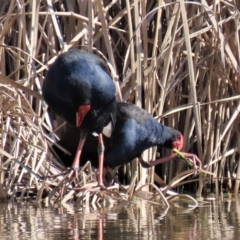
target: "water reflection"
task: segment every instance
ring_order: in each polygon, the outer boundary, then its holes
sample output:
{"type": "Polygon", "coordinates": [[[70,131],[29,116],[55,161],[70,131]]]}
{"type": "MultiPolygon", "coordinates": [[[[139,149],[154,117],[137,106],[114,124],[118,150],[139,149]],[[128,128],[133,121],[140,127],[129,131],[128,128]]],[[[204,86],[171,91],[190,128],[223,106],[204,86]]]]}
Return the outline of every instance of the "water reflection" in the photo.
{"type": "Polygon", "coordinates": [[[180,239],[239,239],[240,233],[240,203],[235,201],[225,200],[227,201],[216,201],[210,202],[190,211],[185,208],[172,207],[167,210],[157,205],[153,205],[143,201],[138,201],[134,204],[126,205],[126,204],[114,206],[111,210],[107,209],[95,210],[78,206],[66,205],[59,207],[45,207],[32,204],[17,205],[9,204],[0,204],[0,239],[12,239],[16,240],[29,239],[45,240],[50,239],[62,240],[67,239],[96,239],[100,240],[104,239],[180,239]]]}

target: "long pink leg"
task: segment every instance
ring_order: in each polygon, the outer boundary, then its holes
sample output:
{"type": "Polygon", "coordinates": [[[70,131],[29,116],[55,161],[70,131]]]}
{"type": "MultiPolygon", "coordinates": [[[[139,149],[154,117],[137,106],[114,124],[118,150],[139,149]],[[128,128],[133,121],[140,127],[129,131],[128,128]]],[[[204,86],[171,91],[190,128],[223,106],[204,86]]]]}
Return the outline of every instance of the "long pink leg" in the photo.
{"type": "MultiPolygon", "coordinates": [[[[80,133],[80,138],[76,154],[74,160],[72,164],[72,170],[69,174],[68,177],[70,178],[74,171],[76,174],[76,172],[79,168],[80,162],[80,158],[82,151],[83,146],[85,142],[87,134],[85,133],[80,133]]],[[[76,175],[77,177],[77,174],[76,175]]]]}
{"type": "Polygon", "coordinates": [[[99,171],[98,182],[99,186],[103,186],[103,171],[104,155],[104,151],[105,147],[104,146],[102,134],[99,134],[98,138],[99,140],[98,150],[99,160],[99,171]]]}
{"type": "MultiPolygon", "coordinates": [[[[140,162],[142,166],[142,167],[147,168],[155,166],[171,160],[178,157],[178,154],[174,153],[173,154],[167,157],[160,158],[150,162],[146,162],[141,158],[139,158],[140,162]]],[[[189,160],[191,160],[192,164],[193,162],[194,166],[196,166],[196,162],[200,163],[199,164],[200,169],[202,164],[199,158],[195,155],[190,153],[181,152],[184,156],[188,158],[193,158],[189,160]]]]}
{"type": "MultiPolygon", "coordinates": [[[[87,190],[82,188],[75,188],[75,190],[79,190],[94,191],[101,190],[99,189],[104,188],[103,179],[103,169],[104,155],[104,151],[105,147],[104,147],[102,134],[99,134],[98,137],[99,143],[98,147],[99,163],[99,169],[98,182],[98,186],[92,188],[87,190]]],[[[73,164],[73,169],[75,166],[75,164],[79,164],[79,162],[77,162],[77,159],[79,159],[81,152],[81,147],[83,146],[84,142],[79,142],[79,145],[78,150],[76,156],[78,155],[78,158],[73,161],[77,163],[73,164]],[[80,154],[79,152],[80,150],[80,154]]],[[[85,142],[85,139],[84,140],[85,142]]]]}

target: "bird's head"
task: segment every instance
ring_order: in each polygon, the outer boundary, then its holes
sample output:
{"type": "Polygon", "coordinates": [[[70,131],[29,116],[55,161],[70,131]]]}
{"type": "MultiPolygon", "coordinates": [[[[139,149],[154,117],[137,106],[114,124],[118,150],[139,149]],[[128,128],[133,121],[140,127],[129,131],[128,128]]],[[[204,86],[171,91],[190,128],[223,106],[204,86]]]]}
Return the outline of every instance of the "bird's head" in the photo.
{"type": "Polygon", "coordinates": [[[181,151],[181,150],[183,147],[184,143],[184,139],[182,134],[180,134],[176,136],[176,138],[172,143],[172,148],[176,148],[177,150],[181,151]]]}
{"type": "Polygon", "coordinates": [[[91,107],[90,105],[83,105],[79,106],[76,112],[76,126],[79,127],[80,127],[84,119],[84,118],[89,111],[90,111],[91,107]]]}

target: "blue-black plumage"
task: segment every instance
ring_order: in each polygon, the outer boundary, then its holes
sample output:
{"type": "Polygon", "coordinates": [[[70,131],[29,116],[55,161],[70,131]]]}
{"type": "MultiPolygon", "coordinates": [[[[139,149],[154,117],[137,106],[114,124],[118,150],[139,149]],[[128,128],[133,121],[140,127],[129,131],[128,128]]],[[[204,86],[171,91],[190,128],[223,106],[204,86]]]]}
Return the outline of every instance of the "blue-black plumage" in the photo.
{"type": "Polygon", "coordinates": [[[50,67],[44,80],[42,90],[44,99],[47,103],[56,113],[60,115],[68,122],[72,125],[76,126],[76,113],[80,105],[81,106],[90,105],[90,110],[86,114],[79,129],[86,131],[101,133],[103,128],[111,121],[111,113],[113,114],[116,109],[116,101],[115,97],[116,91],[115,85],[112,79],[107,65],[104,60],[94,54],[81,50],[73,49],[60,55],[50,67]]]}
{"type": "MultiPolygon", "coordinates": [[[[116,110],[116,101],[115,97],[116,91],[115,85],[113,81],[108,67],[105,61],[96,55],[86,51],[74,49],[61,54],[50,67],[43,83],[42,90],[44,99],[47,103],[56,113],[60,115],[70,124],[79,128],[81,135],[76,155],[72,166],[75,170],[79,165],[79,159],[81,152],[87,133],[92,133],[94,132],[99,134],[99,142],[100,148],[99,157],[99,161],[101,161],[103,153],[102,131],[110,122],[114,122],[114,117],[116,110]]],[[[99,184],[102,185],[102,180],[99,178],[99,184]]]]}
{"type": "MultiPolygon", "coordinates": [[[[104,166],[112,168],[131,161],[136,157],[140,158],[144,150],[156,146],[170,149],[175,148],[181,150],[183,146],[183,136],[178,130],[165,126],[159,123],[149,114],[145,110],[140,108],[133,104],[130,103],[118,102],[117,107],[115,128],[111,137],[105,141],[104,166]]],[[[96,148],[97,142],[91,135],[88,135],[82,154],[82,164],[89,160],[96,165],[97,153],[94,149],[96,148]]],[[[77,141],[73,139],[78,134],[76,129],[71,128],[64,134],[58,143],[73,154],[77,146],[77,141]],[[68,140],[72,139],[72,141],[68,140]]],[[[63,154],[55,145],[54,149],[67,166],[71,163],[69,157],[63,154]]],[[[157,161],[161,164],[161,159],[157,161]]],[[[164,161],[168,161],[167,157],[164,161]]],[[[148,165],[150,168],[151,164],[148,165]]]]}
{"type": "Polygon", "coordinates": [[[111,147],[106,149],[105,158],[105,165],[113,168],[114,167],[130,161],[136,157],[140,157],[143,151],[151,147],[157,146],[165,148],[177,148],[180,150],[183,146],[183,137],[181,133],[177,130],[163,125],[157,122],[148,112],[141,108],[140,108],[133,104],[129,103],[117,103],[117,109],[116,124],[115,129],[112,135],[112,143],[111,147]]]}

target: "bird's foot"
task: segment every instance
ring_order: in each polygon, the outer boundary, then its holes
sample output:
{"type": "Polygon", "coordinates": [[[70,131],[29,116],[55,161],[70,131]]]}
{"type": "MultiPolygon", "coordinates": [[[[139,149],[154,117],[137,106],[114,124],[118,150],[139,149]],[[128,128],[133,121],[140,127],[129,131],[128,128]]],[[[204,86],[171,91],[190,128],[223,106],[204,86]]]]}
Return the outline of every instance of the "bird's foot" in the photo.
{"type": "Polygon", "coordinates": [[[64,179],[68,177],[70,179],[74,172],[75,176],[75,178],[78,179],[78,174],[79,168],[73,167],[69,168],[66,168],[68,169],[58,174],[44,176],[46,177],[43,178],[47,179],[52,178],[56,178],[60,176],[67,175],[64,178],[64,179]]]}
{"type": "Polygon", "coordinates": [[[72,167],[68,169],[67,173],[63,180],[63,188],[61,190],[61,196],[63,196],[65,190],[74,180],[74,184],[75,186],[79,186],[80,185],[79,183],[79,179],[78,175],[79,171],[79,167],[76,167],[72,166],[72,167]]]}
{"type": "Polygon", "coordinates": [[[196,169],[201,169],[202,167],[202,163],[200,159],[194,154],[186,153],[184,153],[184,155],[186,159],[190,164],[190,166],[192,166],[196,169]]]}
{"type": "Polygon", "coordinates": [[[79,168],[79,167],[72,166],[70,169],[70,170],[67,176],[65,176],[69,178],[70,180],[73,174],[76,175],[73,177],[77,180],[79,180],[78,176],[79,168]]]}
{"type": "Polygon", "coordinates": [[[202,163],[200,159],[194,154],[188,153],[182,153],[187,161],[188,161],[188,165],[191,167],[194,167],[196,170],[194,174],[195,177],[199,172],[199,171],[202,167],[202,163]]]}
{"type": "Polygon", "coordinates": [[[84,194],[87,192],[94,192],[103,191],[107,192],[112,193],[112,190],[116,189],[116,186],[111,186],[107,187],[103,184],[97,184],[99,185],[88,187],[75,187],[74,190],[77,191],[85,191],[84,194]]]}
{"type": "Polygon", "coordinates": [[[71,183],[72,182],[75,180],[75,183],[77,187],[79,184],[79,180],[78,176],[79,168],[77,167],[72,166],[72,167],[68,169],[65,173],[66,174],[61,183],[60,194],[61,198],[62,198],[66,189],[71,183]]]}
{"type": "Polygon", "coordinates": [[[174,156],[175,155],[180,158],[185,159],[188,161],[189,166],[194,167],[196,169],[198,168],[197,163],[198,161],[199,165],[199,167],[200,169],[202,164],[199,158],[194,154],[190,153],[182,152],[175,148],[172,150],[176,153],[171,156],[174,156]]]}
{"type": "Polygon", "coordinates": [[[177,151],[169,156],[160,158],[158,159],[147,162],[146,162],[141,158],[139,158],[139,162],[141,163],[142,167],[147,168],[155,166],[169,161],[173,159],[179,158],[187,160],[189,164],[190,165],[196,169],[196,173],[195,174],[202,168],[202,163],[200,159],[194,154],[189,153],[181,152],[177,150],[177,151]],[[198,166],[197,164],[198,162],[198,166]]]}
{"type": "Polygon", "coordinates": [[[106,188],[103,184],[99,184],[95,186],[89,185],[91,186],[76,187],[73,189],[76,191],[94,191],[105,190],[106,188]]]}
{"type": "Polygon", "coordinates": [[[93,192],[98,191],[106,191],[107,188],[102,184],[98,184],[97,186],[89,189],[87,191],[93,192]]]}
{"type": "MultiPolygon", "coordinates": [[[[60,198],[62,199],[65,192],[66,192],[70,185],[73,180],[78,180],[78,169],[76,168],[68,168],[68,169],[60,174],[56,175],[52,175],[51,178],[58,176],[63,176],[65,173],[65,175],[61,181],[50,193],[48,197],[49,197],[50,200],[57,192],[58,194],[58,198],[60,198]]],[[[78,185],[78,181],[74,184],[77,185],[78,185]]],[[[72,190],[72,187],[71,188],[72,190]]]]}

